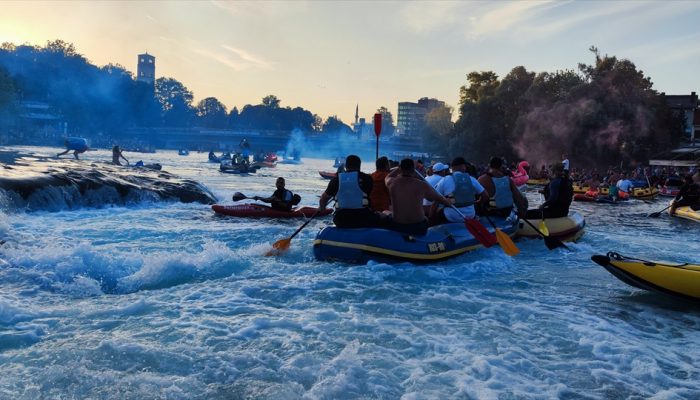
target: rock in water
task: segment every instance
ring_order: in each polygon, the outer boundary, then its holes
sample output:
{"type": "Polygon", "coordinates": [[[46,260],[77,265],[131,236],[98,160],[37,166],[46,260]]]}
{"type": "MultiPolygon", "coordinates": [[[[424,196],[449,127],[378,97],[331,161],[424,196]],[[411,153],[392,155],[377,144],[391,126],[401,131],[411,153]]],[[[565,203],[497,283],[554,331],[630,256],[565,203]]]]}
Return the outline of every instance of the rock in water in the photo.
{"type": "Polygon", "coordinates": [[[0,189],[5,198],[0,205],[5,208],[26,208],[30,210],[44,210],[55,211],[83,207],[101,207],[107,205],[120,205],[148,201],[178,201],[187,203],[196,202],[207,204],[215,204],[216,198],[204,185],[189,179],[184,179],[168,172],[141,168],[132,168],[100,162],[88,162],[77,160],[56,160],[25,157],[14,161],[14,165],[4,165],[0,170],[0,189]]]}

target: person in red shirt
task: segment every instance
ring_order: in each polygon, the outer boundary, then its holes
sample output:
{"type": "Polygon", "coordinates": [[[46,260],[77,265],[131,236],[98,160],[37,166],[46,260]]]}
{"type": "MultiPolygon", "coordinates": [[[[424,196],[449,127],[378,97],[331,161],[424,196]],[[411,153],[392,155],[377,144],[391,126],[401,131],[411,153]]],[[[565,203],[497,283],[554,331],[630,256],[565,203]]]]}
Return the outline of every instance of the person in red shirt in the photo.
{"type": "Polygon", "coordinates": [[[370,199],[370,206],[374,211],[379,212],[390,210],[391,204],[390,194],[385,183],[385,179],[389,172],[389,161],[387,157],[381,157],[376,160],[376,171],[371,174],[373,183],[372,190],[369,197],[370,199]]]}

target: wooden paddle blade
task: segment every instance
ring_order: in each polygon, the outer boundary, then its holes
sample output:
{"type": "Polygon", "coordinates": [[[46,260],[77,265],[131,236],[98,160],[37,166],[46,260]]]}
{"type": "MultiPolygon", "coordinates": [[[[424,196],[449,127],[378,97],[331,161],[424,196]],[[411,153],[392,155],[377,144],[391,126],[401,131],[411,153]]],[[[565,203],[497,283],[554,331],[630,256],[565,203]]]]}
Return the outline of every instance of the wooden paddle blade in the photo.
{"type": "Polygon", "coordinates": [[[272,247],[273,248],[264,255],[266,256],[275,256],[279,255],[285,251],[290,247],[291,242],[291,238],[287,238],[279,240],[277,242],[273,243],[272,247]]]}
{"type": "Polygon", "coordinates": [[[549,248],[547,249],[552,250],[559,247],[562,247],[570,251],[572,250],[561,241],[557,239],[550,236],[549,236],[545,238],[545,245],[549,248]]]}
{"type": "Polygon", "coordinates": [[[541,233],[545,236],[549,236],[550,234],[544,220],[541,220],[539,225],[539,229],[541,233]]]}
{"type": "Polygon", "coordinates": [[[512,240],[509,235],[508,235],[500,229],[496,229],[496,237],[499,244],[507,255],[512,256],[518,255],[520,251],[519,249],[512,240]]]}
{"type": "Polygon", "coordinates": [[[467,229],[474,238],[485,247],[490,247],[497,243],[497,239],[479,222],[475,220],[465,218],[464,222],[467,229]]]}

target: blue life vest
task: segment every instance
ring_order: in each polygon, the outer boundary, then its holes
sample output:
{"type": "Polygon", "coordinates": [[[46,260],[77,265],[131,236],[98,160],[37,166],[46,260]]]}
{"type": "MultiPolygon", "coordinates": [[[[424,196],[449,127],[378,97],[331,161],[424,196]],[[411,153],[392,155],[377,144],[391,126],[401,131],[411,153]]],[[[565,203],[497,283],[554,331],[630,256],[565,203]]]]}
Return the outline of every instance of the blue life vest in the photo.
{"type": "Polygon", "coordinates": [[[456,207],[463,207],[475,204],[476,195],[476,191],[472,182],[471,177],[468,173],[456,172],[452,174],[455,184],[455,188],[453,195],[456,207]]]}
{"type": "Polygon", "coordinates": [[[283,201],[286,202],[291,202],[293,197],[293,193],[290,191],[285,189],[285,191],[283,201]]]}
{"type": "Polygon", "coordinates": [[[352,172],[338,173],[339,187],[336,197],[338,209],[362,209],[367,203],[366,194],[361,189],[359,185],[359,174],[356,170],[352,172]]]}
{"type": "Polygon", "coordinates": [[[507,175],[499,178],[491,176],[491,178],[494,185],[495,191],[494,197],[496,208],[500,209],[503,208],[508,208],[513,206],[513,197],[510,186],[510,179],[507,175]]]}

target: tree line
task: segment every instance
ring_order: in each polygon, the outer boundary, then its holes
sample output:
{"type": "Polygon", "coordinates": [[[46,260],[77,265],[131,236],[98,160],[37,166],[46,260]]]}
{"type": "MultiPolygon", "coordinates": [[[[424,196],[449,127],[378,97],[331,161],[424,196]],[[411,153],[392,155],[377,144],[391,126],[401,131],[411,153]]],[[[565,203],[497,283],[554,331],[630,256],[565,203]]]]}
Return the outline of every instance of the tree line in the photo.
{"type": "MultiPolygon", "coordinates": [[[[536,73],[518,65],[501,79],[492,71],[474,71],[467,74],[467,83],[459,88],[459,118],[453,125],[450,108],[437,108],[426,115],[422,132],[425,151],[447,156],[464,155],[482,163],[491,155],[502,155],[508,160],[526,159],[532,162],[557,160],[562,152],[583,164],[602,165],[643,162],[655,153],[676,146],[684,129],[683,117],[669,109],[663,96],[653,89],[651,80],[630,61],[600,54],[597,48],[590,47],[595,59],[593,64],[579,63],[578,69],[536,73]]],[[[302,131],[309,133],[351,133],[352,129],[335,115],[323,120],[317,115],[300,107],[282,107],[280,99],[273,95],[266,96],[258,104],[229,109],[215,97],[208,97],[193,105],[193,93],[181,82],[173,78],[158,78],[153,87],[134,79],[133,74],[117,63],[98,67],[77,52],[72,44],[57,39],[42,46],[0,44],[0,128],[18,116],[17,101],[34,100],[48,103],[75,132],[101,132],[117,136],[129,127],[203,127],[217,129],[302,131]]],[[[393,118],[385,106],[376,110],[384,115],[383,134],[393,129],[393,118]]]]}
{"type": "Polygon", "coordinates": [[[146,83],[135,80],[133,74],[117,63],[98,67],[77,52],[73,44],[58,40],[47,42],[46,46],[0,44],[0,124],[9,124],[21,114],[17,105],[23,101],[40,101],[48,104],[74,132],[102,132],[116,136],[131,127],[164,127],[187,128],[195,126],[216,129],[247,129],[291,131],[297,129],[309,133],[352,133],[352,129],[335,115],[323,120],[317,115],[301,107],[282,107],[280,99],[273,95],[265,96],[259,104],[229,109],[215,97],[208,97],[194,104],[192,92],[181,82],[173,78],[165,77],[157,79],[153,87],[146,83]]]}
{"type": "Polygon", "coordinates": [[[467,83],[460,88],[459,118],[454,125],[446,124],[443,119],[428,114],[424,131],[424,141],[431,151],[444,153],[448,156],[463,154],[479,162],[483,162],[493,155],[504,156],[510,163],[525,159],[531,162],[551,162],[560,159],[561,153],[566,153],[582,165],[616,165],[622,162],[628,165],[647,161],[651,155],[678,145],[684,128],[683,116],[669,109],[664,97],[652,88],[652,81],[630,61],[606,55],[602,56],[596,47],[590,47],[596,59],[592,65],[580,63],[577,71],[569,70],[536,73],[518,65],[501,79],[492,71],[474,71],[467,74],[467,83]]]}

